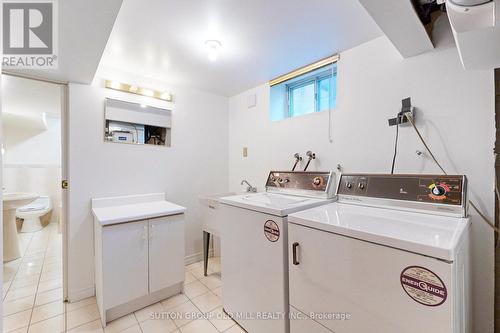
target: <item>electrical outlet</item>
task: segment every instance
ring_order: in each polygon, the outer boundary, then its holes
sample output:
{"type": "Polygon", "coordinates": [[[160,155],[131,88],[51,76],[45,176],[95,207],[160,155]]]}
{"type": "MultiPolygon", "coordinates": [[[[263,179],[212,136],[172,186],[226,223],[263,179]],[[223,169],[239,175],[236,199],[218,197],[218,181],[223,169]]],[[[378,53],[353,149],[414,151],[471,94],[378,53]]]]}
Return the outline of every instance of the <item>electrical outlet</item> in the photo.
{"type": "Polygon", "coordinates": [[[412,111],[402,112],[398,113],[397,117],[389,119],[388,120],[389,126],[400,125],[408,122],[407,114],[411,114],[412,119],[414,119],[413,110],[412,111]]]}
{"type": "Polygon", "coordinates": [[[248,149],[247,147],[243,147],[242,154],[243,152],[243,157],[247,157],[248,155],[248,149]]]}
{"type": "Polygon", "coordinates": [[[408,122],[408,120],[407,115],[410,114],[412,119],[414,119],[414,107],[411,106],[411,98],[409,97],[407,98],[402,100],[402,106],[401,110],[397,115],[395,118],[392,118],[388,119],[388,122],[389,126],[400,125],[408,122]]]}

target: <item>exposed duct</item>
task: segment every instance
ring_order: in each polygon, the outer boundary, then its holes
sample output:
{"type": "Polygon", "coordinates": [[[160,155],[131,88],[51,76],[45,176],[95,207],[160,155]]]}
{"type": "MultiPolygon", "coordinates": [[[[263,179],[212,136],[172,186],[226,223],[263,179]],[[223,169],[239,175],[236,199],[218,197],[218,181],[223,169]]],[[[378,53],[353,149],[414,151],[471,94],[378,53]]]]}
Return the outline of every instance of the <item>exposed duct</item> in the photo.
{"type": "MultiPolygon", "coordinates": [[[[438,17],[441,12],[446,10],[444,4],[439,2],[435,0],[412,0],[413,5],[423,25],[427,25],[431,23],[435,20],[436,12],[438,17]]],[[[485,0],[480,0],[483,1],[485,0]]]]}
{"type": "Polygon", "coordinates": [[[447,12],[460,58],[465,69],[471,69],[478,70],[491,69],[500,67],[500,47],[498,43],[500,36],[500,18],[496,12],[500,12],[496,5],[499,1],[471,0],[447,0],[446,3],[447,12]]]}

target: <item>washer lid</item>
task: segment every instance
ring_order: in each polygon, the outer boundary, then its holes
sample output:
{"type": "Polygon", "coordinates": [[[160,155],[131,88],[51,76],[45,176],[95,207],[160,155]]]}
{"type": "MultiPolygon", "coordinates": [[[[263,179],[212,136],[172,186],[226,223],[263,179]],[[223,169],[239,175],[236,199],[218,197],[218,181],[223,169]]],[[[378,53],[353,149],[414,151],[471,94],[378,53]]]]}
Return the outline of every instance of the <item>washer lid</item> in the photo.
{"type": "Polygon", "coordinates": [[[223,197],[219,199],[220,202],[229,205],[265,213],[277,216],[283,217],[289,214],[321,205],[331,202],[333,201],[329,199],[321,199],[304,197],[264,192],[265,193],[255,193],[223,197]]]}
{"type": "Polygon", "coordinates": [[[454,261],[458,245],[468,229],[470,222],[468,218],[461,218],[447,217],[418,213],[400,211],[388,209],[359,206],[342,203],[333,203],[292,214],[287,218],[289,222],[359,239],[449,261],[454,261]]]}

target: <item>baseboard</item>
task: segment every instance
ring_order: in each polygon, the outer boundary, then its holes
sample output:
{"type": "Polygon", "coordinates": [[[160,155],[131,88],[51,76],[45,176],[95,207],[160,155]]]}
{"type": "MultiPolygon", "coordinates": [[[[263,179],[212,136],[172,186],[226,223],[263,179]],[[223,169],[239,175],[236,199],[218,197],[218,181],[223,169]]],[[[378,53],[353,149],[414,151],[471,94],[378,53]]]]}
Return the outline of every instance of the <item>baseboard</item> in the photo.
{"type": "Polygon", "coordinates": [[[74,291],[70,290],[68,292],[68,301],[71,303],[75,302],[91,297],[95,296],[95,291],[94,286],[86,288],[74,291]]]}
{"type": "MultiPolygon", "coordinates": [[[[203,252],[197,252],[197,253],[190,255],[186,256],[185,259],[185,265],[188,265],[193,263],[198,262],[203,260],[203,252]]],[[[215,254],[214,253],[213,249],[210,249],[209,253],[209,257],[211,257],[215,254]]]]}

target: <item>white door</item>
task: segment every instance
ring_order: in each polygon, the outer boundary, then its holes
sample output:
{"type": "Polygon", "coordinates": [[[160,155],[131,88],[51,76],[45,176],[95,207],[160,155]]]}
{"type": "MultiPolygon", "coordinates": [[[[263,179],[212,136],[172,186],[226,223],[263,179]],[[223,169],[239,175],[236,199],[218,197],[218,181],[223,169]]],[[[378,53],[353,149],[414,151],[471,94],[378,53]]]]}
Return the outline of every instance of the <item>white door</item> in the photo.
{"type": "MultiPolygon", "coordinates": [[[[290,305],[308,315],[314,314],[316,321],[336,333],[382,332],[387,333],[453,333],[453,304],[452,265],[435,259],[359,240],[317,230],[289,223],[289,248],[296,242],[296,260],[294,265],[292,249],[289,262],[290,305]],[[410,288],[409,282],[419,283],[419,279],[430,287],[442,283],[446,289],[446,297],[438,296],[439,288],[433,288],[434,295],[410,288]],[[411,281],[404,280],[415,266],[421,268],[418,276],[408,277],[411,281]]],[[[291,333],[304,333],[293,328],[299,325],[291,323],[291,333]]]]}
{"type": "Polygon", "coordinates": [[[148,294],[148,221],[139,221],[137,222],[120,224],[104,227],[102,232],[103,282],[103,290],[104,308],[108,309],[118,305],[126,303],[137,298],[148,294]]]}
{"type": "Polygon", "coordinates": [[[287,232],[284,218],[240,208],[224,205],[221,207],[222,231],[221,238],[222,284],[223,304],[225,311],[236,316],[235,320],[248,332],[254,333],[283,333],[288,332],[288,294],[287,277],[288,273],[287,254],[287,232]]]}
{"type": "MultiPolygon", "coordinates": [[[[62,236],[63,283],[63,299],[68,300],[68,225],[67,221],[69,220],[68,216],[69,198],[69,184],[68,186],[69,174],[69,125],[68,84],[60,85],[61,97],[61,192],[61,205],[59,223],[62,236]]],[[[59,207],[54,207],[54,209],[59,209],[59,207]]]]}
{"type": "Polygon", "coordinates": [[[149,263],[149,284],[151,293],[173,285],[184,280],[184,273],[185,247],[184,242],[185,238],[184,233],[184,214],[158,218],[149,220],[150,236],[149,263]]]}

